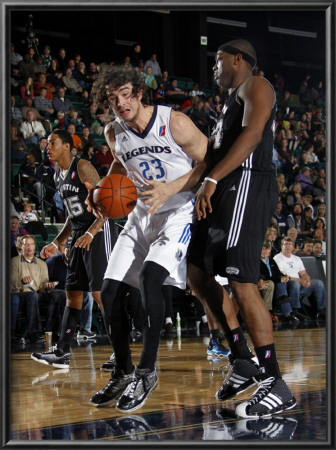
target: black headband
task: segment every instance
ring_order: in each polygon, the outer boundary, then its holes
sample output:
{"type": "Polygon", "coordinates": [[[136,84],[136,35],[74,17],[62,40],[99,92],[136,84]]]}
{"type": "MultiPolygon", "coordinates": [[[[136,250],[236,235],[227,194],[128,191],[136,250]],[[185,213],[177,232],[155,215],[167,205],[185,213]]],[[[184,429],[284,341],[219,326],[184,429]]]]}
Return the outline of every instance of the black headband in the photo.
{"type": "Polygon", "coordinates": [[[248,62],[252,67],[253,69],[256,64],[256,62],[255,58],[254,58],[245,52],[235,47],[228,44],[222,44],[218,49],[218,51],[222,51],[232,55],[241,54],[244,60],[248,62]]]}

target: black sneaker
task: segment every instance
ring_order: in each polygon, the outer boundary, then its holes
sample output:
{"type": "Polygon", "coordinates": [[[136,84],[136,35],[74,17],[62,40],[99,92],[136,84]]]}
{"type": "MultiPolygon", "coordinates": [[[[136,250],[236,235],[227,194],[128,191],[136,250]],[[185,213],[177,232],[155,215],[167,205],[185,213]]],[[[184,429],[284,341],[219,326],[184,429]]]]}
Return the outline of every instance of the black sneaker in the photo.
{"type": "Polygon", "coordinates": [[[247,418],[251,418],[268,417],[286,410],[290,410],[296,406],[296,400],[289,388],[283,379],[279,378],[270,377],[266,379],[258,382],[258,388],[251,400],[242,403],[236,407],[235,412],[238,417],[247,418]]]}
{"type": "Polygon", "coordinates": [[[164,329],[165,335],[167,335],[171,336],[176,335],[176,329],[173,324],[174,323],[168,322],[170,323],[165,324],[164,329]]]}
{"type": "Polygon", "coordinates": [[[278,417],[251,419],[245,419],[238,421],[237,426],[240,430],[245,429],[247,433],[253,432],[256,437],[263,440],[292,440],[298,423],[296,419],[282,417],[276,416],[278,417]]]}
{"type": "Polygon", "coordinates": [[[114,352],[110,357],[111,358],[100,366],[100,370],[102,370],[111,372],[116,366],[116,360],[114,352]]]}
{"type": "Polygon", "coordinates": [[[222,358],[226,356],[230,353],[230,350],[223,345],[220,339],[216,339],[210,338],[209,344],[207,350],[207,355],[219,358],[222,358]]]}
{"type": "Polygon", "coordinates": [[[155,369],[151,372],[147,369],[138,369],[138,367],[135,371],[134,377],[131,383],[129,384],[124,392],[119,399],[116,406],[117,409],[125,413],[132,412],[142,407],[146,401],[148,396],[156,387],[158,383],[158,379],[157,374],[155,369]]]}
{"type": "Polygon", "coordinates": [[[243,392],[253,385],[257,383],[255,379],[259,374],[259,369],[257,364],[253,360],[249,359],[237,359],[239,358],[233,360],[232,364],[227,374],[223,384],[221,388],[217,391],[216,395],[216,399],[222,401],[226,400],[235,396],[243,392]]]}
{"type": "Polygon", "coordinates": [[[70,353],[66,353],[59,349],[55,346],[56,347],[52,347],[50,351],[38,353],[39,352],[34,352],[31,354],[31,358],[36,361],[43,364],[50,365],[57,368],[69,368],[70,364],[70,353]]]}
{"type": "Polygon", "coordinates": [[[125,372],[116,367],[108,383],[100,390],[90,399],[90,403],[98,407],[103,406],[107,406],[117,401],[119,397],[127,387],[134,379],[134,371],[130,374],[125,374],[125,372]]]}
{"type": "Polygon", "coordinates": [[[77,333],[77,339],[80,340],[94,339],[96,337],[96,333],[93,332],[89,330],[84,329],[80,329],[77,333]]]}

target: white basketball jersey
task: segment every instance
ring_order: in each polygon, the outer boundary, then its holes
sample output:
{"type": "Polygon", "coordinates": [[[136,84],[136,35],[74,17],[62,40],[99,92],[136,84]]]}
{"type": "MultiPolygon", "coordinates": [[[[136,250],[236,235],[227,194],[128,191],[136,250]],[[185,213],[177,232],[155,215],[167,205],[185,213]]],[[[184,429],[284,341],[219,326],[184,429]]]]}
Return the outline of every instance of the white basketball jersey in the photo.
{"type": "MultiPolygon", "coordinates": [[[[170,182],[182,176],[192,169],[192,160],[173,139],[170,130],[170,124],[171,108],[166,106],[154,105],[154,109],[152,117],[147,127],[141,134],[130,128],[125,122],[118,118],[114,121],[115,143],[115,152],[118,158],[127,171],[127,175],[134,183],[137,188],[138,192],[148,190],[149,186],[143,179],[153,180],[161,182],[170,182]]],[[[166,203],[160,207],[159,212],[177,208],[192,200],[194,196],[191,190],[189,190],[172,196],[166,203]]],[[[137,206],[144,208],[148,208],[151,206],[143,203],[146,198],[139,196],[137,206]]]]}

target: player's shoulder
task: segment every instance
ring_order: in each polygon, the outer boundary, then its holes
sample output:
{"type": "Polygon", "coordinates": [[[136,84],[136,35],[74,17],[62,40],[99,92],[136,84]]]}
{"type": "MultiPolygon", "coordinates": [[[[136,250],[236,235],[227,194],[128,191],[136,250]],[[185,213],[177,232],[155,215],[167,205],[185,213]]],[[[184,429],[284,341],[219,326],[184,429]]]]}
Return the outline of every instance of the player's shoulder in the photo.
{"type": "Polygon", "coordinates": [[[115,139],[115,129],[114,131],[115,124],[117,123],[115,120],[111,122],[107,123],[104,129],[104,135],[107,142],[116,140],[115,139]]]}

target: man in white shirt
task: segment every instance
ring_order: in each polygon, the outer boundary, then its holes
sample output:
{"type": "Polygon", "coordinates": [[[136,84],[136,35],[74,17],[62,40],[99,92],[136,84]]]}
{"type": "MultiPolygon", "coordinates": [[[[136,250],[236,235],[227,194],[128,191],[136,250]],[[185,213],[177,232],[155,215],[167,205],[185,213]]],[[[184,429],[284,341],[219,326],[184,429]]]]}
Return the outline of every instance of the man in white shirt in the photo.
{"type": "Polygon", "coordinates": [[[40,121],[35,120],[35,115],[33,110],[28,110],[26,117],[26,121],[23,122],[20,128],[20,130],[23,136],[25,143],[31,143],[37,145],[41,136],[46,136],[46,131],[40,121]]]}
{"type": "MultiPolygon", "coordinates": [[[[320,320],[325,319],[326,297],[325,288],[323,282],[320,280],[310,278],[300,257],[292,254],[294,247],[294,243],[292,239],[286,236],[281,243],[281,253],[274,256],[274,260],[282,273],[289,276],[289,280],[286,284],[287,294],[292,299],[292,303],[287,303],[280,306],[282,313],[290,313],[291,311],[285,311],[282,309],[291,309],[296,317],[302,321],[306,318],[298,311],[301,308],[300,297],[303,294],[307,296],[313,295],[315,299],[316,303],[317,314],[316,318],[320,320]]],[[[281,287],[276,285],[276,290],[281,287]]]]}

